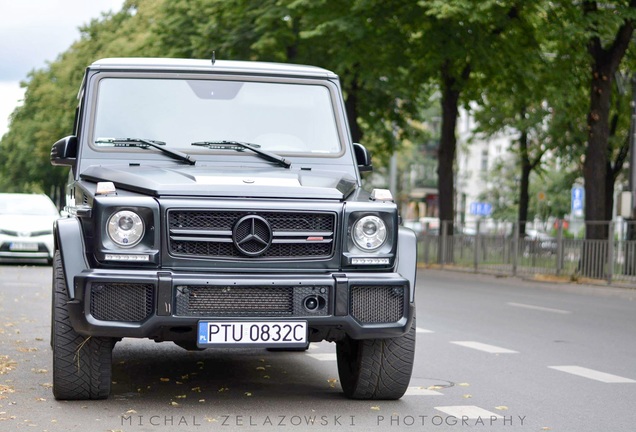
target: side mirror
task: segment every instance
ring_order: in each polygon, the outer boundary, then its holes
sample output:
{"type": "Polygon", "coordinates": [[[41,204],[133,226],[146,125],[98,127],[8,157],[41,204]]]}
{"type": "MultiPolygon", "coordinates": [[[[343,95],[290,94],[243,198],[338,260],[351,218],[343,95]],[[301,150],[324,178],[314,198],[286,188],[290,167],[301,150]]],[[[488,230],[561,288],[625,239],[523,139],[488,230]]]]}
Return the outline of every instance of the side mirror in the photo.
{"type": "Polygon", "coordinates": [[[354,152],[359,171],[362,172],[369,172],[373,170],[370,152],[361,144],[357,143],[352,144],[354,148],[354,152]]]}
{"type": "Polygon", "coordinates": [[[76,160],[77,154],[77,136],[68,136],[61,139],[54,144],[51,149],[50,156],[51,164],[55,166],[73,166],[76,160]]]}

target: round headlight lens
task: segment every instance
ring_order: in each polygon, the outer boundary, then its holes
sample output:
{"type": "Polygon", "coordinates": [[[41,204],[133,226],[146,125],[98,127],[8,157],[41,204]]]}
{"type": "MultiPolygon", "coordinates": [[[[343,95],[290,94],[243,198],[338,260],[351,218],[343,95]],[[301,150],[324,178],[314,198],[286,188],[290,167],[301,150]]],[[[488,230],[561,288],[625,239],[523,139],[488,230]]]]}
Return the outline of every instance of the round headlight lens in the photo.
{"type": "Polygon", "coordinates": [[[140,242],[144,233],[144,225],[143,221],[139,215],[132,211],[124,210],[114,213],[109,219],[107,225],[107,231],[110,238],[116,244],[123,247],[130,247],[134,246],[140,242]]]}
{"type": "Polygon", "coordinates": [[[365,216],[358,220],[353,227],[352,237],[356,245],[360,248],[366,251],[371,251],[377,249],[383,245],[387,237],[386,226],[382,219],[376,216],[365,216]]]}

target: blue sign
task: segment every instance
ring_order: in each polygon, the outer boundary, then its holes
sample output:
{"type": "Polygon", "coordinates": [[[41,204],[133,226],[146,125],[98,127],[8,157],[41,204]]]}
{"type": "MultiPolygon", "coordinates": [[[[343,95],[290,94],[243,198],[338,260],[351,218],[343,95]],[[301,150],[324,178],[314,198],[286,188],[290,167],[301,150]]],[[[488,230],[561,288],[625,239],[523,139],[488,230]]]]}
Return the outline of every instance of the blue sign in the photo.
{"type": "Polygon", "coordinates": [[[572,187],[571,194],[571,213],[576,216],[583,216],[584,203],[585,197],[585,191],[583,187],[584,186],[576,185],[572,187]]]}
{"type": "Polygon", "coordinates": [[[470,204],[470,212],[472,215],[483,216],[489,216],[492,212],[492,204],[488,203],[480,202],[474,202],[470,204]]]}

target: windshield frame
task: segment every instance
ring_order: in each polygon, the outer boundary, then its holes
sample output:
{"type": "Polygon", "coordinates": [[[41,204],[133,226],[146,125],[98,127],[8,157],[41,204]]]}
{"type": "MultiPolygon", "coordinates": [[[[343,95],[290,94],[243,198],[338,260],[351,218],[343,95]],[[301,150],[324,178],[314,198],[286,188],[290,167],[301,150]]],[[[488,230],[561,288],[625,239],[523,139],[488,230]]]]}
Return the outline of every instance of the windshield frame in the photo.
{"type": "MultiPolygon", "coordinates": [[[[94,140],[104,137],[95,137],[95,131],[100,84],[102,80],[114,78],[133,79],[148,79],[201,80],[267,83],[290,85],[307,85],[324,87],[328,92],[336,135],[340,148],[338,152],[329,153],[270,151],[281,156],[292,158],[325,159],[334,159],[341,158],[346,152],[350,138],[343,132],[348,130],[342,114],[338,109],[340,96],[338,87],[332,82],[326,79],[299,78],[253,75],[248,75],[185,73],[180,74],[155,72],[115,72],[105,71],[97,73],[91,83],[90,100],[87,105],[93,107],[87,122],[88,127],[84,134],[89,148],[93,151],[119,159],[118,155],[122,153],[121,149],[97,145],[94,140]]],[[[178,147],[171,147],[187,154],[196,155],[198,161],[213,158],[218,160],[220,155],[225,161],[231,155],[227,149],[212,150],[204,148],[190,147],[188,142],[188,146],[178,147]]],[[[141,159],[154,158],[158,150],[127,148],[123,159],[128,158],[133,154],[141,159]]],[[[250,158],[259,159],[249,152],[231,152],[232,158],[237,157],[241,159],[250,158]]],[[[224,140],[233,140],[233,137],[222,136],[224,137],[208,137],[208,141],[213,141],[217,138],[224,140]]]]}

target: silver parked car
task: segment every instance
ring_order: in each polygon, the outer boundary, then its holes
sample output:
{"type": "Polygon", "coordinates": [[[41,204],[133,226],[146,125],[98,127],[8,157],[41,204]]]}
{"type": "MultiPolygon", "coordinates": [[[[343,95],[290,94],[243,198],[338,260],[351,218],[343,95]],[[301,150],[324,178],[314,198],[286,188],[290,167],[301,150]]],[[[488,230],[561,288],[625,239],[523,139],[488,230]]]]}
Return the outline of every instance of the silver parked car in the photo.
{"type": "Polygon", "coordinates": [[[0,193],[0,261],[7,262],[30,261],[46,261],[51,264],[54,250],[53,229],[53,223],[60,215],[56,207],[47,195],[41,194],[0,193]]]}

